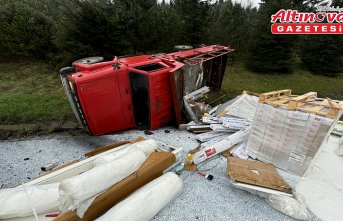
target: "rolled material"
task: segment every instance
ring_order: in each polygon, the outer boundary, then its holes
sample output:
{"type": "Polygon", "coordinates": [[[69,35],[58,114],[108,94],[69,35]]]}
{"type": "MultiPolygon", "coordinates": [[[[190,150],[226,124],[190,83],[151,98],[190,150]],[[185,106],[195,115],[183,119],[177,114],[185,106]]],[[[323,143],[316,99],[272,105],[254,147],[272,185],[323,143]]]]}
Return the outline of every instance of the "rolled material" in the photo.
{"type": "Polygon", "coordinates": [[[166,206],[178,196],[180,195],[183,189],[183,182],[175,173],[168,172],[162,176],[152,181],[135,192],[127,198],[115,206],[102,216],[95,220],[100,221],[121,221],[125,220],[136,221],[148,221],[151,219],[166,206]]]}
{"type": "Polygon", "coordinates": [[[21,186],[14,188],[0,190],[0,219],[4,219],[17,217],[21,217],[32,216],[33,212],[30,203],[34,207],[37,214],[42,214],[59,211],[58,197],[59,197],[58,189],[59,183],[54,183],[50,184],[34,186],[25,187],[27,193],[29,197],[29,200],[26,194],[23,186],[21,186]]]}
{"type": "Polygon", "coordinates": [[[133,143],[132,146],[134,146],[144,152],[147,157],[149,155],[157,149],[158,145],[157,141],[150,139],[146,140],[144,140],[139,142],[133,143]]]}
{"type": "Polygon", "coordinates": [[[136,151],[121,155],[120,157],[108,163],[104,163],[85,172],[74,177],[65,180],[60,183],[59,188],[59,194],[60,210],[62,211],[75,210],[79,204],[97,195],[128,176],[136,171],[142,165],[146,158],[145,154],[142,151],[138,150],[136,151]]]}
{"type": "Polygon", "coordinates": [[[123,200],[135,191],[157,178],[163,175],[163,171],[170,167],[175,163],[176,159],[174,154],[169,152],[152,152],[147,159],[139,169],[135,172],[121,181],[117,183],[102,193],[95,199],[91,205],[87,210],[82,218],[78,217],[76,211],[70,211],[62,213],[53,221],[92,221],[102,215],[110,209],[119,202],[123,200]]]}
{"type": "Polygon", "coordinates": [[[106,155],[98,158],[93,162],[94,166],[98,166],[102,164],[107,163],[119,158],[122,155],[137,151],[138,150],[142,151],[145,155],[147,157],[158,148],[158,143],[154,140],[148,139],[150,140],[144,140],[130,145],[125,148],[119,150],[106,155]]]}

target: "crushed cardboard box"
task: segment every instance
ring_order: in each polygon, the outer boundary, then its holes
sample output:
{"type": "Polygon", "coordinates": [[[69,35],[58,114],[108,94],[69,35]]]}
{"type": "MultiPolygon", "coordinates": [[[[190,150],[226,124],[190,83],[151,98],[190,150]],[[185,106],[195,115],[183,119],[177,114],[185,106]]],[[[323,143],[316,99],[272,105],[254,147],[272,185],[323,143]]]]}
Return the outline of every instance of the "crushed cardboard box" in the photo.
{"type": "Polygon", "coordinates": [[[238,158],[232,157],[228,157],[228,163],[227,174],[231,180],[240,183],[256,186],[262,187],[279,191],[286,193],[292,194],[292,190],[291,188],[278,173],[274,165],[260,162],[256,161],[244,160],[238,158]]]}

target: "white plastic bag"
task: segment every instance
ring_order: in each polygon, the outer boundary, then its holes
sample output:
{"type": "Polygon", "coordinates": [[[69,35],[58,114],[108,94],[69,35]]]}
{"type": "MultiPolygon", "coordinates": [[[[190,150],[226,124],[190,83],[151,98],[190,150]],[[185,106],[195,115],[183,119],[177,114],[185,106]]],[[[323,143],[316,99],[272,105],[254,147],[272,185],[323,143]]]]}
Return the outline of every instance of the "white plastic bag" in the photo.
{"type": "Polygon", "coordinates": [[[125,221],[123,220],[132,221],[148,221],[151,219],[160,211],[178,196],[180,195],[183,189],[183,181],[174,173],[169,172],[152,181],[133,193],[133,194],[115,206],[102,216],[96,220],[99,221],[125,221]]]}
{"type": "Polygon", "coordinates": [[[100,157],[95,160],[94,160],[93,164],[94,166],[98,166],[104,163],[107,163],[112,161],[116,159],[125,154],[127,154],[138,150],[142,151],[145,155],[145,156],[149,156],[151,153],[155,151],[158,146],[158,143],[154,140],[150,140],[152,139],[148,140],[144,140],[130,145],[125,148],[119,150],[106,155],[100,157]]]}
{"type": "Polygon", "coordinates": [[[272,207],[281,212],[287,215],[296,219],[303,220],[309,220],[310,216],[310,215],[307,210],[307,206],[306,205],[305,200],[302,196],[295,194],[293,199],[293,197],[292,197],[281,195],[268,195],[267,201],[272,207]]]}
{"type": "Polygon", "coordinates": [[[35,186],[31,186],[25,187],[27,193],[30,199],[28,199],[23,186],[21,186],[14,188],[0,190],[0,219],[4,219],[17,217],[21,217],[32,216],[33,212],[30,204],[31,202],[33,207],[34,207],[37,214],[44,214],[59,211],[58,197],[59,197],[58,189],[59,183],[54,183],[52,184],[48,184],[35,186]]]}
{"type": "Polygon", "coordinates": [[[113,185],[125,178],[134,172],[142,165],[146,158],[145,154],[141,150],[136,150],[136,151],[125,154],[114,160],[108,163],[104,163],[72,178],[69,178],[61,182],[59,186],[59,194],[60,210],[62,211],[75,210],[79,204],[96,196],[113,185]]]}

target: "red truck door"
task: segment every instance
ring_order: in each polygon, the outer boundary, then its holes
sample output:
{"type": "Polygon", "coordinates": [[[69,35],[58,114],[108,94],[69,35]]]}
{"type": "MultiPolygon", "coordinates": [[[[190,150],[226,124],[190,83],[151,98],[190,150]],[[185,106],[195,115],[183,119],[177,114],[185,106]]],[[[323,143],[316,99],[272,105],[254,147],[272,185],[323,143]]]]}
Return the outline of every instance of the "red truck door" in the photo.
{"type": "Polygon", "coordinates": [[[112,70],[114,73],[109,76],[105,78],[99,79],[81,84],[78,92],[82,94],[81,98],[81,102],[87,119],[88,127],[92,134],[97,135],[104,134],[113,131],[117,131],[126,129],[130,128],[130,121],[126,121],[125,117],[124,110],[118,78],[116,72],[112,70]]]}

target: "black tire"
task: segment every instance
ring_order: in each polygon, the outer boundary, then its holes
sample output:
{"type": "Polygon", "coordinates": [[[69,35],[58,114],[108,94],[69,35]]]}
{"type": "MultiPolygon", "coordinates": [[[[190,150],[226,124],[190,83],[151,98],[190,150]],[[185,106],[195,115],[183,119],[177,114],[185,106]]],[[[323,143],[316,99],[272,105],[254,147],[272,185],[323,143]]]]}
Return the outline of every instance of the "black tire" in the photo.
{"type": "Polygon", "coordinates": [[[73,66],[77,63],[86,64],[93,64],[98,63],[104,61],[104,58],[102,57],[86,57],[88,58],[83,58],[73,62],[72,64],[73,66]]]}
{"type": "Polygon", "coordinates": [[[193,49],[193,47],[189,45],[175,45],[174,48],[175,51],[182,51],[189,50],[193,49]]]}

